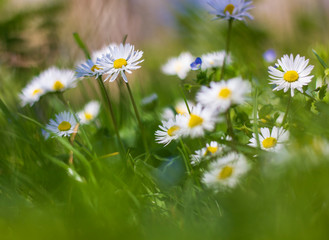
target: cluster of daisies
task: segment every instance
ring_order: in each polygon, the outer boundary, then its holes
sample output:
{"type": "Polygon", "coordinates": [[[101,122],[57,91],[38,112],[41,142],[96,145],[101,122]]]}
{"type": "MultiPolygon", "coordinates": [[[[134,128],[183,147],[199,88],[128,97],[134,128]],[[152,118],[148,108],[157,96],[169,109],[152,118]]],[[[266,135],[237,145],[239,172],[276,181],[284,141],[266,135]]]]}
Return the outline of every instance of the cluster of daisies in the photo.
{"type": "MultiPolygon", "coordinates": [[[[157,142],[166,146],[173,141],[187,137],[193,138],[200,137],[216,129],[216,124],[223,121],[225,113],[228,113],[229,109],[246,101],[250,92],[250,83],[238,77],[224,81],[212,82],[207,86],[202,86],[196,95],[196,105],[189,101],[181,101],[173,108],[165,108],[162,117],[162,123],[154,134],[157,142]]],[[[218,188],[218,186],[234,187],[238,183],[238,179],[250,169],[250,165],[244,156],[215,141],[211,141],[202,148],[194,152],[189,158],[191,166],[196,166],[205,161],[209,167],[203,173],[202,181],[210,187],[218,188]]],[[[270,84],[275,84],[273,91],[282,90],[286,93],[290,88],[290,94],[293,98],[295,88],[303,94],[303,87],[309,84],[313,78],[310,74],[313,68],[305,58],[298,55],[295,57],[291,54],[278,59],[274,66],[269,67],[270,84]]],[[[179,57],[170,59],[162,68],[162,72],[169,75],[176,75],[181,79],[185,79],[189,70],[198,70],[215,69],[223,66],[224,62],[231,63],[231,57],[222,51],[203,55],[196,59],[188,52],[182,53],[179,57]]],[[[289,132],[283,128],[285,122],[280,122],[280,127],[274,126],[270,128],[260,128],[258,133],[253,133],[248,145],[269,152],[280,152],[284,150],[289,138],[289,132]]],[[[241,21],[253,17],[247,12],[252,8],[251,1],[237,0],[209,0],[208,4],[213,9],[209,12],[215,15],[216,19],[235,20],[241,21]]],[[[271,63],[275,61],[276,55],[274,49],[269,49],[263,56],[266,62],[271,63]]],[[[231,137],[227,136],[225,141],[232,141],[231,137]]]]}
{"type": "MultiPolygon", "coordinates": [[[[142,62],[141,58],[144,52],[140,51],[135,51],[133,46],[129,44],[110,44],[110,45],[92,53],[92,58],[82,63],[77,67],[75,72],[71,70],[52,67],[44,71],[32,80],[22,91],[20,95],[21,105],[24,106],[28,104],[31,106],[40,99],[40,97],[50,92],[59,93],[63,92],[68,89],[76,87],[78,81],[85,77],[102,77],[102,75],[106,75],[105,81],[109,79],[111,83],[113,81],[120,75],[126,83],[127,79],[126,73],[132,73],[132,71],[141,67],[137,65],[142,62]]],[[[74,114],[66,111],[55,115],[55,119],[51,119],[46,128],[49,131],[45,133],[46,139],[49,135],[49,132],[59,136],[69,136],[78,130],[78,124],[85,124],[89,123],[97,117],[100,109],[100,104],[96,101],[91,101],[80,111],[74,114]]]]}

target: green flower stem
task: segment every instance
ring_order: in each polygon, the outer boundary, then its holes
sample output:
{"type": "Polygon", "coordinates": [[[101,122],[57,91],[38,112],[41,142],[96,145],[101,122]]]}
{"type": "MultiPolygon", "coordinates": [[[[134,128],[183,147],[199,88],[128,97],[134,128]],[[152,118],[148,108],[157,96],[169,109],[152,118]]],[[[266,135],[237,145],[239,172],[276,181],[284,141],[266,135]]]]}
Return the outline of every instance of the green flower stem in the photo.
{"type": "Polygon", "coordinates": [[[281,124],[281,128],[285,123],[287,118],[291,103],[292,99],[291,95],[289,93],[289,95],[286,111],[284,117],[281,124]]]}
{"type": "Polygon", "coordinates": [[[148,145],[147,143],[145,134],[143,125],[141,121],[140,115],[138,111],[138,109],[133,96],[130,86],[128,82],[126,82],[126,84],[129,94],[134,110],[141,132],[144,146],[144,147],[147,153],[149,153],[148,145]]]}
{"type": "Polygon", "coordinates": [[[227,125],[227,129],[228,135],[232,137],[232,141],[236,140],[235,139],[234,134],[233,127],[230,114],[230,107],[226,112],[225,116],[226,116],[227,125]]]}
{"type": "Polygon", "coordinates": [[[226,43],[225,54],[222,67],[221,70],[220,80],[222,80],[224,78],[226,62],[228,54],[229,54],[230,44],[231,35],[233,22],[233,19],[232,18],[228,20],[228,29],[226,43]]]}
{"type": "Polygon", "coordinates": [[[183,155],[184,162],[186,167],[186,172],[187,170],[188,175],[191,175],[191,169],[190,165],[188,161],[189,157],[187,152],[183,141],[182,142],[182,138],[179,138],[180,143],[182,147],[183,155]]]}
{"type": "Polygon", "coordinates": [[[117,136],[118,141],[120,146],[121,152],[123,154],[120,154],[122,159],[125,152],[124,146],[121,139],[119,132],[118,126],[116,121],[113,109],[110,98],[103,82],[102,77],[103,76],[99,76],[97,79],[99,83],[104,100],[106,101],[109,108],[110,113],[116,136],[117,136]]]}
{"type": "Polygon", "coordinates": [[[258,120],[257,116],[258,106],[258,94],[257,87],[255,87],[254,94],[253,111],[253,132],[254,132],[256,137],[257,147],[260,148],[260,143],[258,131],[258,120]]]}
{"type": "Polygon", "coordinates": [[[191,113],[187,100],[186,95],[185,95],[183,86],[181,85],[180,91],[182,95],[186,106],[189,114],[191,114],[191,113]]]}

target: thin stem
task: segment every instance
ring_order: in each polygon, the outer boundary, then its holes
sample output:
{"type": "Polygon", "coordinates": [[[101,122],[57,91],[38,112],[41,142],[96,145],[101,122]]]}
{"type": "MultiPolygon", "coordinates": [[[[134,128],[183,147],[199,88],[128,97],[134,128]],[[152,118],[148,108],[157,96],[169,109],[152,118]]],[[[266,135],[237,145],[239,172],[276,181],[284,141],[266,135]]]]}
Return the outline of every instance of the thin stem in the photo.
{"type": "Polygon", "coordinates": [[[253,127],[253,132],[254,132],[256,137],[257,147],[260,148],[260,143],[258,131],[258,120],[257,116],[258,106],[258,97],[257,88],[256,86],[254,92],[254,96],[253,113],[253,122],[254,120],[253,127]]]}
{"type": "Polygon", "coordinates": [[[313,101],[317,101],[315,98],[305,92],[301,93],[305,96],[306,96],[313,100],[313,101]]]}
{"type": "Polygon", "coordinates": [[[138,109],[133,96],[130,86],[128,82],[126,82],[126,84],[129,94],[134,110],[141,132],[144,146],[144,147],[147,153],[149,153],[148,145],[145,136],[146,138],[143,125],[141,121],[140,115],[138,111],[138,109]]]}
{"type": "Polygon", "coordinates": [[[286,111],[284,117],[281,124],[281,128],[285,123],[287,118],[291,103],[292,99],[291,95],[289,93],[289,95],[286,111]]]}
{"type": "Polygon", "coordinates": [[[227,126],[227,130],[229,135],[230,136],[232,137],[232,141],[234,141],[234,135],[233,128],[231,120],[230,111],[230,109],[227,110],[225,115],[226,115],[227,126]]]}
{"type": "Polygon", "coordinates": [[[231,19],[233,18],[229,19],[228,24],[228,30],[226,42],[225,54],[222,67],[221,72],[220,79],[221,81],[224,77],[226,63],[227,57],[229,53],[230,45],[230,41],[232,29],[233,19],[231,19]]]}
{"type": "Polygon", "coordinates": [[[185,95],[183,87],[181,87],[180,90],[183,97],[183,99],[187,108],[189,114],[191,114],[191,112],[188,104],[187,99],[185,95]]]}
{"type": "MultiPolygon", "coordinates": [[[[78,131],[80,125],[78,122],[74,128],[74,131],[70,138],[70,144],[73,146],[74,141],[78,131]]],[[[73,152],[74,151],[70,150],[70,156],[68,161],[69,163],[69,165],[73,165],[73,152]]]]}
{"type": "Polygon", "coordinates": [[[181,138],[179,138],[180,142],[180,143],[182,147],[184,161],[186,168],[186,172],[187,170],[188,175],[191,175],[190,167],[188,161],[188,155],[184,144],[181,138]]]}
{"type": "MultiPolygon", "coordinates": [[[[113,109],[110,98],[104,84],[101,76],[100,75],[97,79],[99,83],[104,100],[106,101],[109,109],[112,121],[117,138],[122,152],[123,153],[125,152],[124,148],[119,132],[118,127],[113,110],[113,109]]],[[[123,158],[123,154],[121,154],[122,159],[123,158]]]]}

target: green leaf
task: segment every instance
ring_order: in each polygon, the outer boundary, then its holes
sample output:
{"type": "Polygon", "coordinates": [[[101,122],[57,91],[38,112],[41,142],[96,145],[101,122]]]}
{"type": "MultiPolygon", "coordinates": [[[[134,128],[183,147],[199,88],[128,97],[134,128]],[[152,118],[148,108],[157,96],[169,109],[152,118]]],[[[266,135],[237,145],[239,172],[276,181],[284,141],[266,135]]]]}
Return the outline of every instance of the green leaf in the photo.
{"type": "Polygon", "coordinates": [[[73,33],[73,36],[77,44],[83,51],[87,59],[91,59],[89,52],[85,44],[81,39],[78,33],[73,33]]]}
{"type": "Polygon", "coordinates": [[[324,85],[321,87],[320,86],[319,93],[319,99],[322,100],[323,100],[324,96],[325,97],[327,90],[328,85],[326,84],[324,85]]]}
{"type": "Polygon", "coordinates": [[[321,65],[326,69],[328,68],[328,66],[322,58],[318,55],[314,49],[312,49],[312,51],[317,58],[321,65]]]}
{"type": "Polygon", "coordinates": [[[259,111],[259,119],[266,118],[266,116],[270,114],[273,110],[273,106],[270,104],[266,104],[268,105],[264,105],[259,111]]]}

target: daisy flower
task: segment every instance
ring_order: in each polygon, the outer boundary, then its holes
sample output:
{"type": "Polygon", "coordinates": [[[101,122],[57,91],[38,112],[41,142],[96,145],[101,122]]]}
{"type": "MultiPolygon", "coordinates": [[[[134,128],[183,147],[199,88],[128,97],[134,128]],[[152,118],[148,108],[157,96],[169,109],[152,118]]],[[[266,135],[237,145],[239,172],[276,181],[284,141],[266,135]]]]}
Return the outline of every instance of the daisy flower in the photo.
{"type": "Polygon", "coordinates": [[[77,65],[76,71],[76,75],[78,78],[83,77],[97,77],[102,74],[100,74],[99,70],[101,70],[101,67],[95,64],[93,60],[88,59],[87,61],[83,63],[78,66],[77,65]]]}
{"type": "Polygon", "coordinates": [[[170,58],[165,65],[162,66],[162,71],[164,74],[171,75],[176,75],[181,79],[185,79],[187,75],[187,73],[191,70],[190,65],[192,61],[193,63],[193,56],[188,52],[183,52],[176,58],[170,58]]]}
{"type": "Polygon", "coordinates": [[[180,114],[176,115],[174,119],[170,119],[167,121],[162,121],[162,125],[159,125],[160,130],[157,130],[155,133],[156,138],[155,138],[158,143],[165,144],[164,146],[166,146],[173,140],[174,140],[178,139],[181,135],[182,134],[180,124],[181,126],[180,122],[182,121],[182,115],[178,115],[180,114]]]}
{"type": "Polygon", "coordinates": [[[81,125],[82,124],[86,124],[92,121],[96,118],[99,113],[100,107],[100,105],[98,101],[92,101],[85,105],[85,106],[83,110],[77,113],[78,118],[79,117],[81,125]]]}
{"type": "MultiPolygon", "coordinates": [[[[188,109],[184,100],[180,101],[175,105],[174,110],[170,108],[165,108],[162,114],[162,118],[168,120],[172,118],[174,118],[176,113],[182,115],[189,114],[188,109]]],[[[195,106],[192,102],[188,101],[187,102],[189,109],[191,109],[195,106]]]]}
{"type": "Polygon", "coordinates": [[[39,78],[35,78],[24,88],[19,96],[21,101],[21,105],[24,106],[27,104],[28,104],[31,106],[36,102],[39,100],[42,95],[46,94],[47,91],[44,88],[38,79],[39,78]]]}
{"type": "Polygon", "coordinates": [[[271,79],[269,84],[274,84],[278,85],[272,90],[275,91],[284,90],[286,93],[290,87],[292,98],[294,95],[294,89],[296,89],[302,93],[304,92],[302,87],[307,85],[312,81],[313,75],[309,76],[314,66],[312,65],[308,66],[309,60],[305,60],[305,57],[300,57],[299,53],[295,59],[291,53],[290,58],[288,55],[284,55],[275,65],[277,67],[269,66],[268,71],[271,79]]]}
{"type": "MultiPolygon", "coordinates": [[[[225,51],[217,51],[219,52],[214,52],[205,54],[201,56],[203,62],[202,63],[201,69],[204,70],[211,68],[217,68],[222,66],[226,55],[225,51]]],[[[229,54],[226,58],[226,63],[229,64],[231,63],[231,58],[229,54]]]]}
{"type": "Polygon", "coordinates": [[[210,166],[209,170],[204,174],[202,180],[204,184],[211,188],[216,189],[221,186],[226,187],[232,188],[236,186],[240,179],[250,168],[250,166],[243,154],[231,153],[221,158],[218,158],[217,161],[213,162],[210,166]]]}
{"type": "Polygon", "coordinates": [[[182,130],[184,136],[189,136],[193,138],[203,136],[205,131],[205,130],[210,131],[214,130],[215,124],[215,123],[221,119],[215,119],[214,113],[211,109],[207,108],[204,108],[202,105],[198,104],[193,108],[191,110],[191,114],[180,115],[182,116],[182,120],[180,122],[180,126],[182,130]]]}
{"type": "Polygon", "coordinates": [[[208,0],[207,3],[214,9],[209,12],[212,14],[216,15],[216,19],[224,19],[228,20],[232,19],[237,20],[241,20],[239,21],[245,20],[245,18],[253,19],[253,18],[248,12],[252,7],[253,9],[252,2],[253,1],[237,0],[208,0]]]}
{"type": "Polygon", "coordinates": [[[77,120],[76,122],[74,115],[72,113],[64,111],[65,112],[60,113],[55,115],[55,120],[51,119],[49,123],[46,127],[47,130],[61,137],[65,136],[69,136],[73,133],[76,132],[75,128],[77,124],[77,120]]]}
{"type": "Polygon", "coordinates": [[[65,69],[59,69],[55,67],[51,67],[43,72],[38,76],[40,82],[48,92],[61,92],[66,90],[67,89],[76,87],[77,79],[74,72],[74,71],[69,70],[65,69]]]}
{"type": "MultiPolygon", "coordinates": [[[[271,132],[269,128],[262,128],[260,129],[259,138],[260,144],[262,149],[267,151],[276,152],[284,148],[284,142],[288,140],[289,136],[289,132],[288,132],[281,127],[279,128],[275,126],[274,126],[271,132]]],[[[253,133],[253,138],[250,139],[250,143],[248,145],[250,146],[257,147],[257,142],[255,133],[253,133]]]]}
{"type": "Polygon", "coordinates": [[[110,77],[110,82],[113,82],[118,76],[120,74],[125,82],[129,82],[126,76],[126,72],[127,73],[131,74],[133,70],[139,69],[138,63],[139,64],[145,60],[140,60],[143,55],[143,51],[136,51],[133,45],[126,43],[125,45],[121,44],[118,46],[113,46],[109,48],[109,53],[103,56],[96,61],[96,63],[100,68],[99,72],[102,74],[106,74],[108,75],[104,81],[108,80],[110,77]]]}
{"type": "Polygon", "coordinates": [[[211,141],[211,142],[206,144],[206,147],[196,151],[195,152],[192,156],[191,154],[191,163],[192,165],[196,165],[198,164],[204,159],[215,156],[221,153],[223,149],[223,146],[219,144],[219,143],[215,141],[211,141]]]}
{"type": "Polygon", "coordinates": [[[243,103],[246,99],[246,95],[250,92],[250,86],[249,82],[245,81],[238,77],[239,78],[234,78],[227,81],[215,82],[211,82],[209,87],[203,86],[197,94],[196,98],[198,102],[207,107],[223,112],[227,110],[232,104],[239,104],[243,103]]]}

